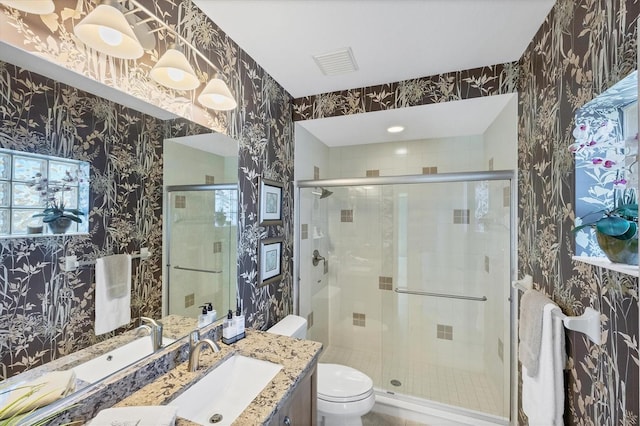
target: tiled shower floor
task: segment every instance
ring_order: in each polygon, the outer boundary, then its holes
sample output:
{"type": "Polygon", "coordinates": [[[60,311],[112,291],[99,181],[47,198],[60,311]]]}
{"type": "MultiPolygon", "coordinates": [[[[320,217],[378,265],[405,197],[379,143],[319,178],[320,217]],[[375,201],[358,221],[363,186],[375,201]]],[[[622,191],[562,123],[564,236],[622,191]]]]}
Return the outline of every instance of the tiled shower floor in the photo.
{"type": "Polygon", "coordinates": [[[381,363],[380,354],[343,348],[336,346],[328,346],[322,354],[319,362],[343,364],[358,369],[371,377],[374,382],[374,387],[397,393],[464,408],[493,415],[504,416],[508,409],[502,410],[502,399],[499,392],[494,388],[483,374],[430,364],[421,363],[412,365],[391,365],[385,362],[384,373],[380,367],[381,363]],[[395,386],[391,384],[391,380],[400,380],[401,386],[395,386]]]}

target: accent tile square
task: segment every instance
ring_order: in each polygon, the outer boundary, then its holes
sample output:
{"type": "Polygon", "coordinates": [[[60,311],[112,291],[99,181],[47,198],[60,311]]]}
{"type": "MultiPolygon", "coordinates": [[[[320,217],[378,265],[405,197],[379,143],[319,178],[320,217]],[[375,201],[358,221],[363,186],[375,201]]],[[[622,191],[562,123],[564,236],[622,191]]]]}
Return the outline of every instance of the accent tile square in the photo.
{"type": "Polygon", "coordinates": [[[176,195],[175,198],[174,203],[174,207],[183,209],[186,208],[186,196],[182,195],[176,195]]]}
{"type": "Polygon", "coordinates": [[[379,289],[382,290],[393,290],[393,279],[392,277],[388,277],[380,276],[379,279],[379,289]]]}
{"type": "Polygon", "coordinates": [[[505,186],[503,189],[503,207],[509,207],[510,205],[511,192],[509,186],[505,186]]]}
{"type": "Polygon", "coordinates": [[[366,315],[362,313],[353,313],[353,324],[354,326],[365,327],[366,325],[366,315]]]}
{"type": "Polygon", "coordinates": [[[308,224],[301,224],[301,234],[300,238],[304,240],[304,239],[308,239],[308,224]]]}
{"type": "Polygon", "coordinates": [[[453,212],[453,223],[456,224],[468,224],[470,223],[469,219],[470,215],[470,213],[469,209],[454,209],[453,212]]]}
{"type": "Polygon", "coordinates": [[[314,318],[313,315],[313,311],[307,315],[307,329],[310,329],[313,325],[314,318]]]}
{"type": "Polygon", "coordinates": [[[313,177],[314,175],[314,180],[319,180],[320,178],[320,168],[318,166],[314,166],[313,177]]]}
{"type": "Polygon", "coordinates": [[[341,210],[341,222],[353,222],[353,210],[341,210]]]}
{"type": "Polygon", "coordinates": [[[205,175],[205,184],[215,184],[215,177],[210,175],[205,175]]]}
{"type": "Polygon", "coordinates": [[[422,170],[422,174],[426,174],[424,175],[431,174],[437,174],[438,172],[438,171],[437,167],[433,166],[429,166],[427,167],[423,167],[422,170]]]}
{"type": "Polygon", "coordinates": [[[213,243],[213,252],[216,253],[221,253],[222,251],[222,242],[218,241],[213,243]]]}
{"type": "Polygon", "coordinates": [[[379,175],[379,170],[375,169],[371,169],[373,170],[367,170],[366,173],[366,177],[378,177],[379,175]]]}

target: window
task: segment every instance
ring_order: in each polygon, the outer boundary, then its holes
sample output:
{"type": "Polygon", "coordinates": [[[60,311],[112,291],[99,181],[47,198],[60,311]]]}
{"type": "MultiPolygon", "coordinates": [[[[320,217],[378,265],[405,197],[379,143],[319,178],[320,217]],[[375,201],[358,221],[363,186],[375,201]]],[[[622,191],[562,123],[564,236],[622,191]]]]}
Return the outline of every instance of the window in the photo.
{"type": "Polygon", "coordinates": [[[60,190],[64,185],[68,190],[57,192],[56,197],[63,200],[66,208],[77,209],[85,213],[80,224],[73,222],[68,232],[73,233],[88,233],[88,221],[86,217],[89,207],[89,163],[80,161],[3,149],[0,149],[0,236],[10,236],[32,234],[52,234],[46,225],[39,229],[43,225],[42,218],[33,216],[42,212],[47,206],[47,197],[43,195],[34,183],[38,177],[46,180],[48,188],[52,191],[60,190]]]}

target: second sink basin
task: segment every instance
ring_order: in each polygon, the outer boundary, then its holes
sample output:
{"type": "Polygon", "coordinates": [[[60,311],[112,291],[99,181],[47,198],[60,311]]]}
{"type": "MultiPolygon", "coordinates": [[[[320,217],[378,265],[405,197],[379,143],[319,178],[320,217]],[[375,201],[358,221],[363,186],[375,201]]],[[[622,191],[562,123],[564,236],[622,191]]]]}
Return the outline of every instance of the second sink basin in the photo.
{"type": "Polygon", "coordinates": [[[234,355],[205,376],[170,403],[169,405],[178,407],[178,416],[200,424],[207,425],[211,424],[210,420],[215,416],[215,422],[216,426],[230,425],[277,374],[282,369],[282,365],[240,355],[234,355]]]}
{"type": "MultiPolygon", "coordinates": [[[[140,360],[144,357],[153,353],[152,343],[150,337],[141,337],[109,352],[94,358],[73,368],[77,379],[90,383],[94,383],[111,374],[131,364],[140,360]]],[[[175,340],[165,337],[163,339],[163,347],[175,340]]]]}

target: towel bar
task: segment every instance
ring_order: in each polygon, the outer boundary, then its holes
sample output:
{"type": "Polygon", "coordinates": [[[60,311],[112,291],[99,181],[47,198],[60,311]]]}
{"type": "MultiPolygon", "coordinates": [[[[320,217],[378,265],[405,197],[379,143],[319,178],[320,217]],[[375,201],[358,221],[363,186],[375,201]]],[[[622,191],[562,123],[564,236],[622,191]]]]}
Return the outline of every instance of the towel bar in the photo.
{"type": "MultiPolygon", "coordinates": [[[[599,345],[602,344],[600,312],[590,307],[586,307],[584,313],[579,316],[567,316],[558,309],[553,311],[554,315],[562,320],[565,328],[586,334],[591,341],[599,345]]],[[[533,289],[533,280],[530,275],[526,275],[523,279],[511,282],[513,287],[522,291],[533,289]]]]}
{"type": "MultiPolygon", "coordinates": [[[[74,271],[80,267],[85,266],[93,265],[97,262],[95,260],[87,261],[78,261],[76,256],[68,256],[61,258],[65,261],[62,265],[62,270],[66,272],[74,271]]],[[[151,256],[151,252],[145,247],[141,248],[139,253],[131,254],[132,259],[140,258],[142,260],[146,260],[151,256]]]]}

